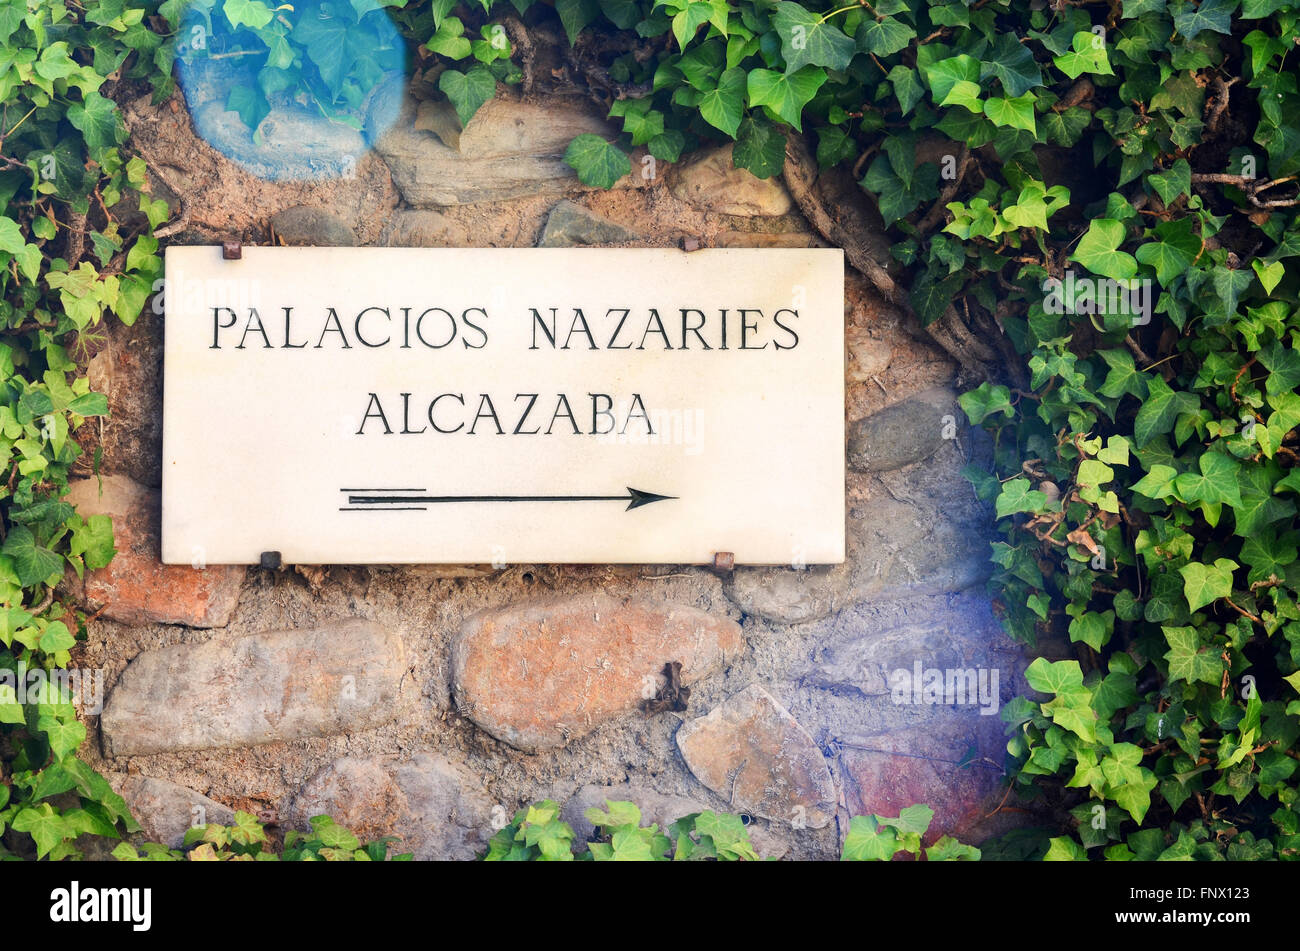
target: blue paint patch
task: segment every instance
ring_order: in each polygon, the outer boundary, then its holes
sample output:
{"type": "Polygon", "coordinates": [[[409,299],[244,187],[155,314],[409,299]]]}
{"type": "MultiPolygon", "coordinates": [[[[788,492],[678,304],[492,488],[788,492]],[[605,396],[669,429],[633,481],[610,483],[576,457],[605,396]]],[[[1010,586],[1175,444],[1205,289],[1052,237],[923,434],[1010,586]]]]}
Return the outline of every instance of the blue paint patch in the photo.
{"type": "Polygon", "coordinates": [[[261,178],[273,181],[301,181],[352,177],[361,158],[398,119],[406,84],[407,52],[405,41],[379,0],[311,0],[277,5],[273,0],[192,0],[185,7],[173,41],[179,79],[198,134],[222,154],[261,178]]]}

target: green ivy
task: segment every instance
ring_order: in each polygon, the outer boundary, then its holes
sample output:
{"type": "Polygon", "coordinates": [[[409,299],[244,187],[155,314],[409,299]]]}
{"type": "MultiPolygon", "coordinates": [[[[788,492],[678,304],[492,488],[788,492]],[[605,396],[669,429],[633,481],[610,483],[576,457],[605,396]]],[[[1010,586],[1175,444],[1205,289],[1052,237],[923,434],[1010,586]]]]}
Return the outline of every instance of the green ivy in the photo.
{"type": "MultiPolygon", "coordinates": [[[[519,810],[511,822],[494,834],[483,860],[497,861],[759,861],[742,816],[708,811],[686,815],[661,830],[657,824],[641,826],[642,812],[633,802],[605,800],[605,808],[591,807],[583,813],[596,830],[590,843],[576,843],[573,828],[559,818],[560,806],[550,799],[519,810]],[[582,852],[574,852],[575,846],[586,846],[582,852]]],[[[919,859],[922,851],[921,840],[935,814],[928,806],[918,805],[903,809],[899,817],[853,816],[841,859],[848,861],[889,860],[902,853],[919,859]]],[[[924,851],[928,861],[980,860],[981,851],[945,835],[924,851]]]]}
{"type": "Polygon", "coordinates": [[[53,594],[68,569],[79,575],[107,564],[114,554],[111,519],[101,515],[83,519],[65,500],[70,472],[95,473],[100,451],[84,459],[81,442],[86,420],[108,413],[105,396],[90,392],[84,366],[103,340],[103,320],[135,321],[162,272],[153,229],[167,217],[167,205],[149,195],[143,161],[122,154],[125,126],[106,90],[112,81],[164,79],[170,63],[163,37],[145,25],[151,6],[119,0],[66,5],[58,0],[0,0],[0,305],[0,673],[0,834],[0,854],[56,859],[79,855],[75,840],[85,834],[114,837],[137,828],[120,796],[75,754],[87,734],[66,689],[20,698],[15,689],[31,670],[52,671],[67,667],[72,649],[85,635],[83,618],[53,594]]]}
{"type": "Polygon", "coordinates": [[[113,857],[120,861],[279,861],[299,862],[320,861],[410,861],[411,853],[389,854],[394,837],[386,837],[364,844],[351,832],[326,815],[310,818],[311,834],[290,830],[285,834],[282,850],[277,853],[262,823],[250,813],[236,812],[233,825],[208,824],[187,829],[181,849],[171,849],[159,843],[146,843],[139,849],[126,842],[120,843],[113,851],[113,857]]]}

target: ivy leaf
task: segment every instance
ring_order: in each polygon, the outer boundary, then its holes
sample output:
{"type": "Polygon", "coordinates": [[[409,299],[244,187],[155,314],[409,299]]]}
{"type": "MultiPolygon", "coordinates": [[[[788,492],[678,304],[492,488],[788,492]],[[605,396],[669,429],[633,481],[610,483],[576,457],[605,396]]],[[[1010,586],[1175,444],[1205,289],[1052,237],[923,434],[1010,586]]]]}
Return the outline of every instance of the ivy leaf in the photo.
{"type": "Polygon", "coordinates": [[[487,66],[475,66],[464,72],[449,68],[443,71],[439,78],[439,88],[448,98],[456,112],[463,127],[467,126],[480,107],[495,96],[496,84],[495,78],[487,66]]]}
{"type": "Polygon", "coordinates": [[[1200,399],[1194,394],[1172,390],[1159,375],[1147,376],[1148,398],[1139,409],[1134,422],[1134,437],[1137,448],[1142,449],[1157,436],[1168,433],[1179,415],[1194,412],[1200,408],[1200,399]]]}
{"type": "Polygon", "coordinates": [[[754,106],[767,106],[788,124],[801,132],[801,116],[803,108],[816,94],[827,78],[825,70],[815,66],[806,66],[796,71],[782,74],[771,70],[755,69],[749,72],[747,78],[749,105],[754,106]]]}
{"type": "Polygon", "coordinates": [[[1159,240],[1141,244],[1136,251],[1136,260],[1155,269],[1157,280],[1166,287],[1176,278],[1188,270],[1201,252],[1202,242],[1194,232],[1191,219],[1184,218],[1173,222],[1162,222],[1155,228],[1155,235],[1159,240]]]}
{"type": "Polygon", "coordinates": [[[8,217],[0,216],[0,250],[13,255],[19,254],[26,247],[26,242],[18,222],[8,217]]]}
{"type": "Polygon", "coordinates": [[[994,42],[981,58],[980,80],[995,76],[1001,83],[1004,90],[1012,97],[1023,97],[1031,88],[1042,85],[1042,74],[1029,48],[1010,32],[998,32],[994,42]]]}
{"type": "Polygon", "coordinates": [[[1285,267],[1280,260],[1267,264],[1255,258],[1252,262],[1252,267],[1264,289],[1266,294],[1271,294],[1277,285],[1285,275],[1285,267]]]}
{"type": "Polygon", "coordinates": [[[15,831],[23,832],[31,836],[37,847],[37,858],[43,858],[68,835],[67,824],[62,815],[56,812],[48,802],[43,802],[39,806],[22,808],[16,814],[10,824],[15,831]]]}
{"type": "Polygon", "coordinates": [[[817,158],[819,166],[823,168],[830,168],[858,154],[858,146],[850,134],[838,126],[829,126],[817,129],[817,158]]]}
{"type": "Polygon", "coordinates": [[[76,720],[64,721],[52,716],[43,715],[38,718],[38,729],[44,732],[52,750],[57,758],[61,759],[75,752],[86,738],[86,727],[76,720]]]}
{"type": "Polygon", "coordinates": [[[441,21],[434,34],[425,44],[429,50],[455,60],[466,59],[471,53],[472,45],[469,39],[463,36],[464,30],[463,22],[458,17],[447,17],[441,21]]]}
{"type": "Polygon", "coordinates": [[[642,18],[642,14],[634,0],[599,0],[600,9],[610,21],[621,30],[631,30],[642,18]]]}
{"type": "Polygon", "coordinates": [[[996,125],[1022,129],[1033,135],[1037,134],[1033,105],[1036,98],[1031,92],[1022,96],[1013,98],[991,97],[983,103],[984,114],[996,125]]]}
{"type": "Polygon", "coordinates": [[[936,103],[941,103],[957,82],[964,81],[978,84],[980,77],[980,62],[972,57],[965,54],[959,55],[935,62],[923,68],[933,98],[936,103]]]}
{"type": "Polygon", "coordinates": [[[93,154],[97,153],[108,147],[119,144],[122,127],[114,103],[96,92],[86,94],[82,103],[75,103],[68,107],[66,114],[69,122],[82,133],[87,145],[93,154]]]}
{"type": "Polygon", "coordinates": [[[1092,221],[1087,232],[1083,235],[1070,259],[1083,265],[1095,274],[1114,280],[1127,280],[1137,273],[1137,262],[1129,253],[1117,250],[1125,239],[1125,226],[1120,220],[1099,218],[1092,221]]]}
{"type": "Polygon", "coordinates": [[[1238,302],[1241,296],[1250,286],[1253,281],[1252,271],[1244,269],[1233,269],[1225,267],[1215,267],[1211,273],[1211,283],[1219,299],[1224,305],[1224,314],[1229,317],[1236,314],[1238,302]]]}
{"type": "Polygon", "coordinates": [[[82,527],[74,529],[70,545],[71,554],[81,556],[86,567],[94,570],[104,567],[109,564],[116,552],[114,542],[111,516],[96,513],[86,518],[82,527]]]}
{"type": "Polygon", "coordinates": [[[1261,19],[1270,17],[1279,10],[1289,6],[1291,0],[1243,0],[1241,16],[1246,19],[1261,19]]]}
{"type": "MultiPolygon", "coordinates": [[[[1249,467],[1239,478],[1240,497],[1233,507],[1235,521],[1234,534],[1249,539],[1263,533],[1272,523],[1293,517],[1296,511],[1294,504],[1288,500],[1273,496],[1273,480],[1266,471],[1259,467],[1249,467]]],[[[1209,455],[1220,455],[1217,453],[1206,453],[1202,458],[1209,455]]],[[[1246,550],[1243,546],[1243,557],[1246,550]]]]}
{"type": "Polygon", "coordinates": [[[1098,355],[1109,365],[1109,372],[1097,392],[1101,395],[1110,398],[1118,398],[1125,394],[1133,395],[1140,400],[1146,398],[1147,388],[1145,377],[1136,369],[1134,358],[1127,350],[1118,349],[1099,350],[1098,355]]]}
{"type": "Polygon", "coordinates": [[[1174,483],[1177,473],[1174,468],[1161,464],[1155,464],[1145,476],[1132,486],[1132,491],[1152,499],[1165,499],[1174,495],[1174,483]]]}
{"type": "Polygon", "coordinates": [[[574,138],[566,150],[564,157],[565,162],[575,169],[582,184],[605,189],[612,188],[615,182],[631,171],[630,159],[622,150],[595,134],[585,133],[574,138]]]}
{"type": "Polygon", "coordinates": [[[902,65],[896,65],[889,71],[887,78],[893,86],[895,96],[899,103],[903,116],[911,111],[924,94],[924,89],[918,78],[916,70],[902,65]]]}
{"type": "Polygon", "coordinates": [[[863,19],[856,32],[856,43],[859,50],[879,56],[889,56],[906,48],[911,40],[916,37],[916,29],[892,17],[887,16],[878,21],[869,17],[863,19]]]}
{"type": "Polygon", "coordinates": [[[1136,822],[1141,822],[1150,806],[1150,793],[1158,781],[1152,772],[1138,765],[1142,756],[1141,749],[1134,744],[1116,743],[1111,746],[1111,755],[1101,761],[1100,767],[1106,780],[1109,792],[1119,806],[1129,812],[1136,822]]]}
{"type": "Polygon", "coordinates": [[[1105,42],[1102,36],[1088,31],[1079,31],[1073,36],[1072,49],[1054,58],[1054,62],[1072,81],[1085,72],[1103,75],[1113,75],[1113,71],[1109,63],[1105,42]]]}
{"type": "Polygon", "coordinates": [[[1071,642],[1084,642],[1096,651],[1100,651],[1110,638],[1113,631],[1114,611],[1108,611],[1103,614],[1090,610],[1073,619],[1069,626],[1068,632],[1071,642]]]}
{"type": "Polygon", "coordinates": [[[613,117],[623,117],[623,129],[631,138],[631,145],[636,146],[643,145],[664,132],[664,113],[651,107],[651,100],[647,98],[618,100],[612,104],[609,115],[613,117]]]}
{"type": "Polygon", "coordinates": [[[798,3],[787,0],[779,0],[771,23],[781,40],[781,55],[790,73],[808,65],[819,66],[838,71],[846,70],[856,52],[855,42],[838,27],[798,3]]]}
{"type": "Polygon", "coordinates": [[[1202,649],[1196,629],[1192,627],[1166,627],[1161,628],[1171,649],[1163,655],[1169,666],[1169,675],[1172,680],[1182,680],[1188,683],[1204,682],[1217,686],[1221,680],[1223,669],[1222,660],[1213,649],[1202,649]]]}
{"type": "Polygon", "coordinates": [[[962,394],[958,397],[958,402],[973,426],[981,425],[988,416],[1000,412],[1007,417],[1013,417],[1015,411],[1010,399],[1010,390],[1005,386],[985,382],[975,389],[962,394]]]}
{"type": "Polygon", "coordinates": [[[841,855],[841,861],[888,861],[900,850],[901,846],[898,841],[896,831],[889,826],[881,827],[873,817],[865,816],[853,816],[850,821],[850,825],[841,855]]]}
{"type": "Polygon", "coordinates": [[[232,28],[246,26],[253,30],[259,30],[268,25],[273,18],[274,14],[273,10],[260,0],[225,0],[222,9],[232,28]]]}
{"type": "MultiPolygon", "coordinates": [[[[768,179],[780,172],[783,168],[785,156],[785,138],[772,124],[761,118],[746,117],[741,123],[736,144],[733,151],[733,164],[738,168],[745,168],[760,179],[768,179]]],[[[819,154],[822,149],[819,142],[819,154]]]]}
{"type": "Polygon", "coordinates": [[[1087,861],[1087,851],[1083,846],[1069,836],[1049,838],[1049,849],[1043,857],[1043,861],[1087,861]]]}
{"type": "Polygon", "coordinates": [[[1178,159],[1169,170],[1162,173],[1149,175],[1147,181],[1151,183],[1165,205],[1169,205],[1181,195],[1190,194],[1191,186],[1191,169],[1189,163],[1184,159],[1178,159]]]}
{"type": "Polygon", "coordinates": [[[265,96],[256,88],[250,85],[235,85],[231,89],[225,105],[226,110],[238,113],[241,122],[250,130],[255,129],[270,111],[270,106],[265,96]]]}
{"type": "Polygon", "coordinates": [[[670,162],[677,162],[686,144],[684,135],[680,130],[669,129],[651,139],[647,145],[648,151],[658,160],[670,162]]]}
{"type": "Polygon", "coordinates": [[[1025,678],[1031,689],[1044,694],[1064,694],[1083,687],[1083,674],[1078,660],[1052,662],[1039,656],[1025,669],[1025,678]]]}
{"type": "Polygon", "coordinates": [[[1181,11],[1174,16],[1174,29],[1190,41],[1202,32],[1206,30],[1226,35],[1231,33],[1231,14],[1238,4],[1238,0],[1202,0],[1196,5],[1190,2],[1184,4],[1181,11]]]}
{"type": "Polygon", "coordinates": [[[1280,538],[1273,530],[1265,530],[1247,538],[1241,548],[1241,559],[1252,567],[1246,580],[1252,584],[1258,581],[1265,581],[1272,577],[1283,578],[1286,573],[1286,566],[1294,562],[1299,555],[1296,547],[1300,537],[1292,534],[1280,538]]]}
{"type": "Polygon", "coordinates": [[[922,835],[927,831],[934,816],[934,810],[929,806],[922,804],[915,804],[902,809],[897,818],[886,818],[882,817],[878,819],[879,825],[894,828],[905,834],[922,835]]]}
{"type": "Polygon", "coordinates": [[[1236,562],[1225,558],[1218,558],[1212,566],[1201,562],[1193,562],[1178,569],[1184,580],[1184,593],[1191,611],[1195,611],[1221,598],[1230,596],[1232,589],[1232,573],[1238,566],[1236,562]]]}
{"type": "Polygon", "coordinates": [[[1136,689],[1136,675],[1118,669],[1112,669],[1094,690],[1093,705],[1102,721],[1109,721],[1115,713],[1137,703],[1139,699],[1136,689]]]}
{"type": "Polygon", "coordinates": [[[734,139],[742,116],[746,77],[745,71],[739,67],[734,67],[723,72],[715,89],[703,93],[699,99],[698,107],[702,118],[734,139]]]}
{"type": "Polygon", "coordinates": [[[1300,354],[1276,340],[1268,346],[1261,349],[1258,355],[1259,362],[1269,371],[1266,381],[1266,389],[1269,394],[1278,394],[1294,392],[1300,384],[1300,354]]]}
{"type": "Polygon", "coordinates": [[[699,27],[710,21],[714,11],[708,0],[687,0],[685,5],[672,19],[672,30],[680,48],[684,49],[697,32],[699,27]]]}
{"type": "Polygon", "coordinates": [[[42,634],[38,643],[39,649],[48,654],[53,654],[61,650],[68,650],[76,643],[75,639],[63,622],[59,621],[50,622],[42,634]]]}
{"type": "MultiPolygon", "coordinates": [[[[909,293],[909,300],[923,326],[927,326],[942,316],[961,290],[966,280],[965,274],[960,271],[939,277],[933,269],[926,269],[914,283],[909,293]]],[[[896,203],[901,200],[898,194],[887,194],[881,198],[880,211],[887,221],[895,220],[897,216],[891,217],[891,213],[897,210],[896,203]]],[[[883,157],[878,157],[876,163],[883,163],[883,157]]],[[[896,192],[902,192],[901,186],[896,192]]]]}
{"type": "Polygon", "coordinates": [[[958,80],[949,90],[947,94],[939,105],[943,106],[954,105],[962,105],[971,112],[977,114],[983,114],[983,104],[981,100],[982,88],[976,83],[965,80],[958,80]]]}
{"type": "Polygon", "coordinates": [[[40,58],[33,67],[37,75],[45,79],[52,81],[66,78],[78,68],[77,63],[70,58],[67,51],[67,42],[60,41],[51,44],[42,51],[40,58]]]}
{"type": "MultiPolygon", "coordinates": [[[[326,847],[353,850],[359,847],[359,842],[355,835],[328,816],[312,816],[309,820],[315,837],[326,847]]],[[[251,831],[250,823],[255,824],[260,831],[260,824],[253,815],[245,813],[236,813],[236,827],[247,833],[251,831]],[[242,815],[248,817],[241,824],[240,817],[242,815]]]]}
{"type": "Polygon", "coordinates": [[[63,569],[63,558],[46,548],[37,545],[31,530],[22,525],[14,525],[10,530],[1,551],[12,558],[14,570],[20,584],[29,587],[50,578],[63,569]]]}
{"type": "Polygon", "coordinates": [[[555,9],[560,18],[570,45],[574,45],[580,32],[595,19],[600,12],[600,8],[597,0],[555,0],[555,9]]]}
{"type": "Polygon", "coordinates": [[[950,836],[945,835],[936,841],[934,845],[926,849],[926,861],[979,861],[982,854],[980,849],[960,842],[950,836]]]}
{"type": "Polygon", "coordinates": [[[1186,501],[1207,503],[1212,505],[1226,503],[1238,508],[1241,504],[1239,484],[1240,464],[1235,460],[1220,452],[1204,452],[1198,459],[1199,474],[1187,472],[1180,475],[1175,479],[1176,492],[1186,501]]]}

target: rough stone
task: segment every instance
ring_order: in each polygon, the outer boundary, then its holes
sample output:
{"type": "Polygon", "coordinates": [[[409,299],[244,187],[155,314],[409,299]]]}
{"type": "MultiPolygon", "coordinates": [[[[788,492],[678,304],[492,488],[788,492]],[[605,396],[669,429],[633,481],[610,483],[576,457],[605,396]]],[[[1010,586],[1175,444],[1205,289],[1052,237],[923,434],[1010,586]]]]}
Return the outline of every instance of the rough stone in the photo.
{"type": "Polygon", "coordinates": [[[87,443],[87,435],[97,440],[102,451],[101,473],[123,473],[144,486],[160,486],[162,427],[162,320],[147,304],[137,321],[129,327],[116,320],[102,322],[103,348],[89,361],[88,376],[92,390],[106,394],[110,414],[82,427],[76,435],[84,450],[77,462],[77,475],[93,476],[94,446],[87,443]]]}
{"type": "MultiPolygon", "coordinates": [[[[117,553],[107,567],[87,572],[83,580],[70,573],[66,582],[73,594],[90,611],[101,611],[103,617],[129,624],[170,623],[202,628],[224,627],[234,613],[245,574],[244,566],[209,566],[201,568],[161,564],[159,535],[161,502],[159,490],[144,487],[123,475],[104,476],[102,496],[99,480],[93,478],[72,483],[68,499],[84,518],[97,513],[112,516],[117,553]]],[[[196,553],[196,562],[201,563],[201,553],[196,553]]]]}
{"type": "Polygon", "coordinates": [[[365,140],[368,144],[372,145],[399,120],[406,99],[408,80],[404,72],[396,71],[385,74],[385,78],[372,89],[363,104],[365,140]]]}
{"type": "Polygon", "coordinates": [[[952,440],[923,465],[877,474],[868,501],[850,507],[850,531],[859,547],[855,562],[854,589],[859,598],[890,598],[958,591],[987,579],[992,565],[989,561],[992,519],[989,507],[978,499],[970,482],[960,472],[967,458],[952,440]]]}
{"type": "Polygon", "coordinates": [[[1009,813],[992,816],[1006,790],[1001,777],[1006,744],[999,717],[974,716],[949,716],[950,724],[933,723],[874,735],[857,735],[841,752],[846,805],[853,815],[897,816],[901,809],[922,802],[936,812],[924,840],[929,843],[946,834],[973,844],[1014,824],[1016,818],[1009,813]]]}
{"type": "Polygon", "coordinates": [[[337,215],[325,208],[299,205],[283,210],[272,216],[271,223],[277,235],[289,246],[307,246],[344,247],[357,245],[356,236],[350,225],[337,215]]]}
{"type": "Polygon", "coordinates": [[[636,233],[614,222],[604,218],[573,202],[566,199],[556,204],[549,213],[546,224],[538,243],[538,247],[571,247],[622,243],[638,241],[639,237],[636,233]]]}
{"type": "Polygon", "coordinates": [[[383,244],[390,247],[464,247],[470,244],[468,233],[464,226],[433,210],[402,210],[395,213],[386,225],[381,239],[383,244]]]}
{"type": "Polygon", "coordinates": [[[212,823],[230,826],[234,821],[234,810],[191,789],[166,780],[136,775],[111,774],[107,777],[114,789],[126,802],[132,814],[140,824],[142,835],[149,841],[160,842],[172,848],[180,848],[189,827],[212,823]]]}
{"type": "Polygon", "coordinates": [[[759,179],[747,170],[733,167],[733,144],[708,151],[685,164],[674,166],[669,175],[669,190],[673,196],[705,210],[740,216],[781,216],[794,209],[792,198],[777,178],[759,179]]]}
{"type": "Polygon", "coordinates": [[[330,764],[311,777],[297,793],[286,813],[290,824],[306,832],[313,816],[328,815],[366,842],[389,836],[400,837],[393,847],[396,852],[411,852],[416,860],[471,860],[483,851],[492,833],[491,818],[492,805],[482,790],[483,783],[464,768],[437,754],[419,753],[404,763],[393,757],[345,757],[330,764]]]}
{"type": "Polygon", "coordinates": [[[717,671],[742,653],[744,644],[738,624],[690,607],[646,601],[621,602],[598,593],[565,599],[524,603],[475,615],[464,623],[452,647],[453,694],[461,712],[486,732],[527,753],[560,746],[636,709],[652,680],[662,684],[661,671],[669,661],[682,663],[681,679],[688,684],[717,671]]]}
{"type": "Polygon", "coordinates": [[[757,824],[752,824],[747,827],[747,832],[756,854],[763,860],[779,860],[790,851],[791,843],[783,836],[777,833],[771,828],[762,827],[757,824]]]}
{"type": "Polygon", "coordinates": [[[865,329],[849,325],[845,331],[848,358],[847,380],[855,383],[870,382],[887,368],[893,353],[892,347],[884,341],[871,336],[865,329]]]}
{"type": "Polygon", "coordinates": [[[729,231],[719,234],[713,243],[716,247],[729,248],[812,248],[822,246],[818,238],[811,234],[796,232],[777,232],[773,233],[737,231],[729,231]]]}
{"type": "Polygon", "coordinates": [[[662,831],[682,817],[713,808],[708,804],[678,795],[667,795],[639,782],[605,786],[587,785],[580,788],[564,802],[560,817],[574,829],[576,844],[591,841],[595,828],[585,815],[586,810],[593,807],[605,809],[606,801],[631,801],[641,809],[641,823],[643,827],[655,822],[662,831]]]}
{"type": "Polygon", "coordinates": [[[724,593],[746,613],[777,624],[795,624],[820,619],[839,609],[850,597],[850,569],[845,565],[817,566],[802,569],[765,569],[742,568],[732,573],[724,583],[724,593]]]}
{"type": "Polygon", "coordinates": [[[817,641],[803,682],[821,688],[867,696],[891,695],[891,675],[900,669],[911,673],[918,662],[924,668],[998,670],[998,690],[1012,689],[1024,663],[1018,647],[1007,638],[993,614],[987,596],[974,590],[953,594],[889,601],[863,601],[849,606],[827,621],[809,638],[817,641]]]}
{"type": "Polygon", "coordinates": [[[365,141],[359,132],[341,123],[331,122],[320,115],[294,108],[275,108],[259,122],[257,139],[236,112],[226,110],[224,101],[213,100],[197,108],[193,113],[195,130],[215,149],[259,177],[272,181],[312,181],[345,177],[354,174],[358,163],[366,150],[365,141]]]}
{"type": "Polygon", "coordinates": [[[414,108],[375,144],[391,171],[393,179],[408,204],[418,207],[442,206],[501,200],[539,194],[557,194],[578,185],[574,171],[562,159],[569,142],[579,134],[592,133],[613,139],[613,128],[591,112],[566,104],[543,104],[494,99],[482,106],[459,137],[459,150],[443,143],[434,133],[415,128],[414,108]]]}
{"type": "Polygon", "coordinates": [[[954,394],[950,390],[932,389],[916,394],[857,421],[850,428],[848,443],[848,459],[851,467],[860,471],[886,471],[899,468],[929,458],[942,446],[947,438],[954,438],[959,420],[964,420],[954,394]]]}
{"type": "Polygon", "coordinates": [[[989,550],[991,516],[960,471],[967,459],[955,444],[938,450],[924,466],[878,473],[867,480],[867,494],[849,508],[846,561],[839,565],[808,568],[737,568],[723,588],[730,600],[745,613],[778,624],[802,623],[821,619],[850,604],[867,599],[884,600],[959,591],[985,579],[990,571],[989,550]]]}
{"type": "Polygon", "coordinates": [[[101,721],[106,756],[122,756],[190,749],[242,747],[298,738],[352,732],[382,725],[396,718],[417,690],[414,684],[401,684],[408,665],[401,636],[362,619],[309,628],[272,632],[223,641],[174,645],[140,654],[129,664],[110,693],[101,721]]]}
{"type": "Polygon", "coordinates": [[[833,778],[816,743],[783,706],[758,685],[752,684],[713,709],[708,715],[683,723],[675,738],[687,766],[702,783],[731,803],[732,807],[772,820],[798,825],[801,821],[811,828],[823,828],[834,815],[837,798],[833,778]]]}
{"type": "Polygon", "coordinates": [[[463,130],[459,117],[449,100],[427,100],[419,102],[413,127],[417,130],[433,132],[444,144],[453,149],[459,149],[461,136],[463,130]]]}

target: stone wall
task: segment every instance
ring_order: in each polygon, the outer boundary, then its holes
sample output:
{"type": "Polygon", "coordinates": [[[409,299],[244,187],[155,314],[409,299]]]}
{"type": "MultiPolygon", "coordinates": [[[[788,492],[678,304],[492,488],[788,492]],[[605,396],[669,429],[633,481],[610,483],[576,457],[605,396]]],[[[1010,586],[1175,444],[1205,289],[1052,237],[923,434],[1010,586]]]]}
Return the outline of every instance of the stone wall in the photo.
{"type": "MultiPolygon", "coordinates": [[[[107,688],[103,715],[88,717],[90,759],[128,799],[150,837],[176,843],[192,821],[228,821],[232,808],[256,812],[285,829],[327,812],[365,837],[396,833],[419,858],[471,858],[503,815],[542,797],[559,799],[580,835],[591,829],[580,812],[605,797],[633,799],[661,823],[705,807],[745,813],[761,854],[805,859],[836,857],[850,816],[928,802],[938,811],[933,830],[977,840],[1012,818],[1000,805],[1001,721],[975,704],[895,702],[889,672],[922,668],[995,671],[1000,702],[1023,690],[1024,658],[1000,631],[983,588],[991,519],[959,470],[989,452],[955,407],[955,368],[849,274],[844,313],[848,344],[848,558],[844,565],[737,570],[724,576],[696,566],[450,566],[253,568],[163,566],[158,562],[162,317],[147,310],[132,327],[114,326],[89,368],[94,387],[108,394],[111,414],[91,438],[104,448],[102,481],[87,477],[73,491],[80,510],[112,513],[120,550],[112,565],[68,586],[95,616],[73,664],[104,669],[107,688]]],[[[154,169],[154,188],[175,210],[169,242],[421,246],[672,246],[693,238],[706,247],[804,247],[821,245],[781,184],[732,169],[726,148],[653,168],[634,154],[633,175],[610,193],[582,188],[559,158],[573,133],[608,128],[577,101],[492,101],[462,133],[436,102],[405,94],[399,123],[342,178],[306,183],[261,181],[197,136],[184,100],[123,99],[133,147],[154,169]]],[[[271,121],[260,148],[294,149],[292,123],[271,121]]],[[[199,104],[207,136],[220,136],[224,117],[199,104]]]]}

